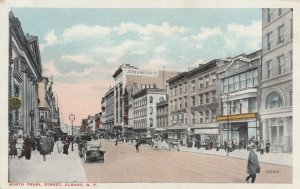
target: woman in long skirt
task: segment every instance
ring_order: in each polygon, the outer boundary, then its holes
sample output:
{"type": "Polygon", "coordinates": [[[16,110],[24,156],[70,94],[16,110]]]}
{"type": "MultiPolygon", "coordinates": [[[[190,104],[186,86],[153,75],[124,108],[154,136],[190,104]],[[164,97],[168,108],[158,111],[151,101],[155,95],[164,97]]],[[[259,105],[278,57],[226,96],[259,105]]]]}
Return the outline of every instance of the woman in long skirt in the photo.
{"type": "Polygon", "coordinates": [[[30,160],[31,156],[32,145],[31,138],[30,140],[29,136],[27,136],[24,141],[24,150],[25,158],[26,160],[30,160]]]}
{"type": "Polygon", "coordinates": [[[64,142],[63,150],[63,154],[64,154],[68,155],[68,151],[69,145],[70,144],[67,138],[66,138],[64,142]]]}
{"type": "Polygon", "coordinates": [[[18,139],[17,140],[16,144],[17,154],[18,158],[20,159],[22,156],[23,149],[24,141],[21,135],[20,135],[18,139]]]}

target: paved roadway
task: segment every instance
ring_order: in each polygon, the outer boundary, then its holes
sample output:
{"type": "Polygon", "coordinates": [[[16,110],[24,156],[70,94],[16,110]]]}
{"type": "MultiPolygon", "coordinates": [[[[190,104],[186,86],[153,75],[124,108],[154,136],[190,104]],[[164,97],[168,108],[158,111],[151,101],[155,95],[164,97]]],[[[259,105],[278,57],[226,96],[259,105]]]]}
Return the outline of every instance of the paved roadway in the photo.
{"type": "MultiPolygon", "coordinates": [[[[149,183],[147,182],[156,183],[183,183],[187,182],[192,183],[245,183],[247,161],[245,160],[223,157],[199,154],[186,152],[170,151],[163,150],[161,151],[154,150],[147,146],[140,146],[140,153],[136,153],[133,145],[119,143],[116,147],[113,142],[102,141],[102,149],[106,151],[104,163],[96,162],[83,163],[83,159],[82,161],[88,182],[107,183],[149,183]]],[[[292,183],[292,167],[269,164],[264,163],[260,163],[261,169],[261,173],[257,175],[257,183],[292,183]]]]}

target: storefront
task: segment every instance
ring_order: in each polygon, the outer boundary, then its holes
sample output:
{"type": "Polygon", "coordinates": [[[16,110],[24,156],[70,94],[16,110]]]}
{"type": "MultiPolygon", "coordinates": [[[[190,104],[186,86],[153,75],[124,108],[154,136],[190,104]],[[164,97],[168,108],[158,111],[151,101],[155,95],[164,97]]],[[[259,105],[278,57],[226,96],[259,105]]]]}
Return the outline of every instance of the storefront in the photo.
{"type": "Polygon", "coordinates": [[[200,128],[202,129],[198,128],[200,129],[195,129],[194,132],[195,139],[199,140],[200,141],[200,145],[205,145],[205,141],[208,140],[210,140],[214,142],[215,144],[215,142],[219,142],[220,141],[219,128],[200,128]]]}
{"type": "Polygon", "coordinates": [[[261,136],[259,123],[257,119],[257,114],[255,113],[247,113],[245,114],[241,114],[225,116],[217,116],[217,121],[221,122],[220,123],[221,135],[222,140],[221,138],[222,143],[224,143],[224,141],[232,140],[238,143],[241,139],[245,140],[256,139],[260,140],[261,136]]]}
{"type": "Polygon", "coordinates": [[[188,127],[186,126],[172,126],[167,129],[168,133],[168,139],[172,139],[181,140],[183,144],[184,145],[185,145],[187,140],[188,135],[189,131],[188,133],[188,127]]]}

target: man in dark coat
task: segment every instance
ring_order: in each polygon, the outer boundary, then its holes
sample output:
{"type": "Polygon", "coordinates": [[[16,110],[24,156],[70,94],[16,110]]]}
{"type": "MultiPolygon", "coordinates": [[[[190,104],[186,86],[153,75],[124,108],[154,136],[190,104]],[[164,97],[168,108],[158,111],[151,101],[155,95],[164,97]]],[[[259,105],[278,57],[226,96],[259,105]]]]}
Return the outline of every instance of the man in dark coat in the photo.
{"type": "Polygon", "coordinates": [[[246,177],[246,182],[249,183],[249,179],[251,178],[251,183],[254,183],[256,178],[256,173],[260,173],[260,167],[257,156],[253,149],[254,149],[254,145],[250,148],[250,152],[248,157],[247,172],[249,175],[250,176],[246,177]]]}
{"type": "Polygon", "coordinates": [[[32,143],[30,138],[28,134],[24,141],[24,152],[25,158],[26,160],[30,160],[31,156],[32,143]]]}
{"type": "Polygon", "coordinates": [[[70,144],[68,138],[66,138],[64,142],[63,149],[63,154],[69,155],[68,154],[68,149],[70,144]]]}
{"type": "Polygon", "coordinates": [[[47,137],[45,136],[41,136],[40,140],[39,138],[40,150],[40,154],[43,155],[43,160],[46,161],[46,155],[50,153],[50,143],[47,141],[49,141],[47,137]]]}

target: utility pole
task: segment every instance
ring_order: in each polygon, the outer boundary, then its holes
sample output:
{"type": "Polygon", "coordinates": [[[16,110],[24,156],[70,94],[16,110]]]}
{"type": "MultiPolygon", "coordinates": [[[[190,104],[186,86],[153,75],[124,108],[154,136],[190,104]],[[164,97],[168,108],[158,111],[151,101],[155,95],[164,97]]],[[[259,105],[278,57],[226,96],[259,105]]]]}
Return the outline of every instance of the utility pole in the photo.
{"type": "Polygon", "coordinates": [[[72,137],[73,139],[72,140],[71,151],[74,151],[73,142],[74,138],[73,133],[73,123],[75,120],[75,114],[71,113],[69,116],[69,120],[71,120],[72,128],[71,132],[72,130],[72,137]]]}

